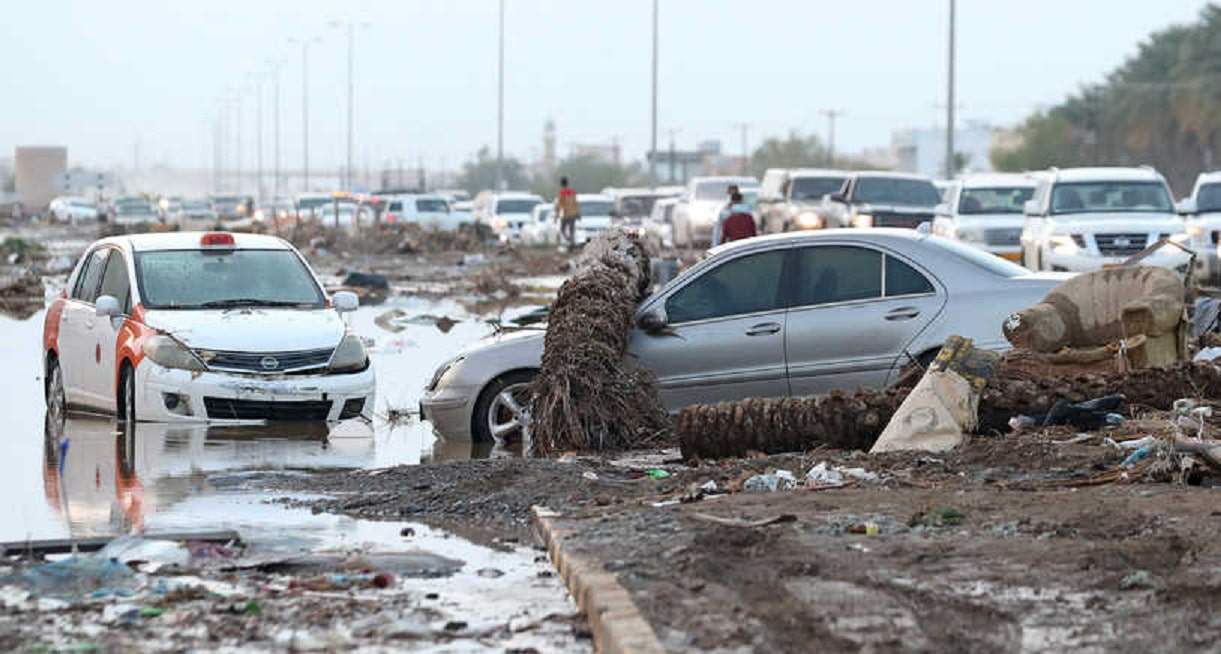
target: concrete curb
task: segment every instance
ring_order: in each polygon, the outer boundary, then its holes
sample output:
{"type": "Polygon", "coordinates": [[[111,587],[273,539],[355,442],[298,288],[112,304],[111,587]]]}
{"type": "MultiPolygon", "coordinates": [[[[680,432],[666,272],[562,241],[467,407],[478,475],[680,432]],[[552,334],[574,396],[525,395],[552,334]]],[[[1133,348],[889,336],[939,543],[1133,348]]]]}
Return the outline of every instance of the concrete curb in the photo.
{"type": "Polygon", "coordinates": [[[651,654],[665,652],[652,628],[640,613],[626,590],[618,582],[614,575],[564,549],[562,540],[570,531],[555,525],[553,520],[558,514],[544,507],[534,505],[531,509],[534,530],[548,550],[551,561],[579,606],[587,616],[593,636],[595,651],[607,654],[651,654]]]}

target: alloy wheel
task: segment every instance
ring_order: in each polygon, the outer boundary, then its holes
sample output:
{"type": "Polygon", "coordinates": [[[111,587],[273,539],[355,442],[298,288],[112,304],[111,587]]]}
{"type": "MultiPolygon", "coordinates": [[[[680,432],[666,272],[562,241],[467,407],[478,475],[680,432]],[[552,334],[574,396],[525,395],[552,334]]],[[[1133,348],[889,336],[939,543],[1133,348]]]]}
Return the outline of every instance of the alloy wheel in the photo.
{"type": "Polygon", "coordinates": [[[493,399],[488,409],[486,418],[489,433],[498,441],[505,441],[515,436],[526,437],[530,420],[528,383],[515,383],[504,387],[493,399]]]}

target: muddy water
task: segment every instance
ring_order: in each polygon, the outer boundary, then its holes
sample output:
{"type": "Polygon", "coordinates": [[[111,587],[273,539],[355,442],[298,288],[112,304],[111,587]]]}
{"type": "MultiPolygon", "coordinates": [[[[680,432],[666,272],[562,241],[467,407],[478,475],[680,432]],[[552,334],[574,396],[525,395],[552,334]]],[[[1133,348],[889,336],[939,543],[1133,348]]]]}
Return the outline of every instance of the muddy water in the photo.
{"type": "MultiPolygon", "coordinates": [[[[40,358],[43,312],[21,322],[0,316],[0,361],[4,361],[0,413],[6,425],[0,475],[0,541],[113,535],[125,533],[233,529],[260,552],[360,550],[385,552],[422,551],[464,561],[462,569],[451,578],[428,582],[449,604],[447,612],[473,624],[502,622],[512,615],[568,614],[575,610],[558,580],[540,575],[550,567],[528,546],[495,551],[420,525],[367,522],[284,507],[252,482],[265,473],[309,475],[325,469],[370,468],[489,456],[489,450],[466,441],[448,441],[417,420],[394,424],[380,417],[371,426],[354,420],[330,428],[320,425],[219,427],[142,424],[127,434],[109,417],[72,416],[60,427],[44,420],[40,358]],[[478,572],[491,568],[504,574],[491,577],[478,572]],[[409,525],[415,534],[406,540],[400,533],[409,525]]],[[[415,409],[421,391],[438,365],[491,330],[481,319],[467,314],[458,303],[397,299],[383,306],[362,308],[350,317],[350,324],[368,343],[378,379],[377,416],[385,416],[390,409],[415,409]],[[393,332],[377,325],[374,318],[391,309],[402,310],[393,332]],[[443,331],[432,317],[446,317],[457,321],[443,331]]],[[[563,650],[584,648],[555,628],[516,643],[563,650]]]]}

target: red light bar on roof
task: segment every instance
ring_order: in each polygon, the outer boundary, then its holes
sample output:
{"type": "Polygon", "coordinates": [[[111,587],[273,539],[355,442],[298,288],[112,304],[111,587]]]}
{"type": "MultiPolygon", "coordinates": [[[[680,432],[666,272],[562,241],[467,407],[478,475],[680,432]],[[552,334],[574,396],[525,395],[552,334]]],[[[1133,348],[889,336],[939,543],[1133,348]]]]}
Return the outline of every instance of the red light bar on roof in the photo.
{"type": "Polygon", "coordinates": [[[233,234],[224,232],[212,232],[204,234],[201,238],[200,243],[201,247],[229,247],[231,248],[235,246],[235,240],[233,234]]]}

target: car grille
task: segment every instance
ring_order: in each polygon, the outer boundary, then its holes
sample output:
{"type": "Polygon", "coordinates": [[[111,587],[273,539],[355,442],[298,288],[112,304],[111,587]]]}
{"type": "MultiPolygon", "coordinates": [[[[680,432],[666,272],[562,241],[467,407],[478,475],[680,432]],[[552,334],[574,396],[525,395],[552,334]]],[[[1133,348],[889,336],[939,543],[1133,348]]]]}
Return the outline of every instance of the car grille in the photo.
{"type": "Polygon", "coordinates": [[[1107,256],[1124,256],[1136,254],[1146,248],[1147,234],[1096,234],[1094,238],[1100,252],[1107,256]]]}
{"type": "Polygon", "coordinates": [[[1011,228],[1001,229],[987,229],[984,233],[986,244],[993,246],[1019,246],[1022,228],[1011,228]]]}
{"type": "Polygon", "coordinates": [[[932,221],[933,217],[931,214],[886,213],[885,213],[874,213],[872,225],[876,227],[908,228],[913,229],[917,227],[922,223],[932,221]]]}
{"type": "Polygon", "coordinates": [[[209,350],[196,352],[210,369],[267,374],[279,374],[323,367],[329,363],[334,348],[325,348],[310,350],[271,352],[244,352],[209,350]]]}
{"type": "Polygon", "coordinates": [[[277,421],[321,421],[327,419],[333,404],[329,401],[273,401],[251,400],[205,397],[204,402],[207,415],[210,419],[262,420],[277,421]]]}

